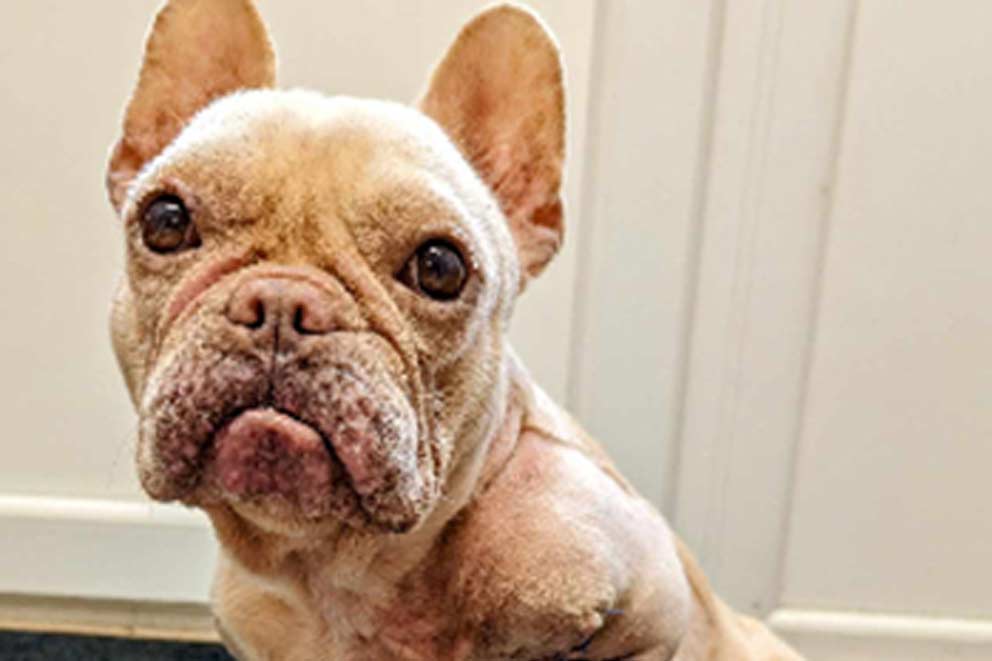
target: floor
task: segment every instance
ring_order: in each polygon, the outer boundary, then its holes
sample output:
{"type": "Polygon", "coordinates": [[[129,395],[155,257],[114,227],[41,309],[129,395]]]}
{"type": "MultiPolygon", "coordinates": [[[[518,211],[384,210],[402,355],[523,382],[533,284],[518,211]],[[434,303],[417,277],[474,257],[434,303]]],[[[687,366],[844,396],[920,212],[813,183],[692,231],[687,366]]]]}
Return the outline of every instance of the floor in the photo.
{"type": "Polygon", "coordinates": [[[204,644],[189,644],[109,638],[5,632],[0,632],[0,658],[4,661],[234,661],[220,646],[204,644]]]}

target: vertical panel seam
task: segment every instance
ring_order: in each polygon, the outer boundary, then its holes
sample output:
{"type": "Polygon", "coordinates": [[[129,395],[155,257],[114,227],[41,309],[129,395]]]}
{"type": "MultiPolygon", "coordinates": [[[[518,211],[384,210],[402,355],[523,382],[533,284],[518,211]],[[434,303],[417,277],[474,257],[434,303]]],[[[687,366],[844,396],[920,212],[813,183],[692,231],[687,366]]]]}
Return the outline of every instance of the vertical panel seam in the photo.
{"type": "Polygon", "coordinates": [[[708,548],[715,549],[711,570],[716,581],[724,571],[727,494],[732,477],[739,430],[737,424],[748,339],[756,262],[755,245],[762,223],[766,220],[762,212],[771,131],[775,114],[786,0],[770,0],[763,5],[761,34],[754,85],[755,93],[748,113],[749,121],[743,181],[736,213],[739,221],[733,268],[732,292],[725,339],[726,359],[721,373],[718,418],[716,434],[719,451],[713,455],[718,467],[714,472],[719,478],[714,489],[716,493],[715,503],[707,511],[708,548]]]}
{"type": "Polygon", "coordinates": [[[585,343],[588,337],[586,318],[588,313],[587,295],[589,286],[589,269],[580,267],[591,263],[593,239],[599,219],[594,202],[601,148],[597,135],[602,114],[600,95],[596,92],[602,87],[605,67],[606,3],[602,0],[595,0],[593,4],[593,33],[590,41],[586,109],[586,121],[584,146],[586,158],[581,177],[582,181],[580,200],[581,231],[577,238],[576,261],[578,265],[574,282],[571,315],[572,330],[566,365],[566,392],[565,396],[567,408],[581,415],[582,375],[581,362],[585,343]]]}
{"type": "Polygon", "coordinates": [[[704,118],[700,125],[697,150],[698,155],[693,184],[693,194],[688,235],[686,243],[687,259],[687,274],[683,288],[680,316],[681,324],[676,352],[678,363],[673,395],[678,403],[674,406],[669,438],[670,448],[662,498],[663,507],[668,515],[674,515],[678,506],[678,488],[681,466],[688,393],[689,368],[691,360],[692,338],[696,319],[704,229],[710,185],[710,167],[712,163],[723,50],[726,9],[726,0],[713,0],[708,38],[706,67],[702,89],[704,118]]]}
{"type": "Polygon", "coordinates": [[[839,178],[844,132],[847,122],[848,105],[857,31],[857,18],[860,12],[860,0],[850,0],[849,13],[844,39],[843,53],[838,82],[839,89],[837,106],[834,117],[828,172],[827,191],[819,225],[815,272],[809,297],[808,324],[809,329],[803,353],[800,382],[801,390],[792,438],[794,438],[784,496],[785,508],[782,517],[777,563],[778,568],[776,584],[770,588],[770,596],[777,608],[781,608],[785,585],[785,573],[795,505],[796,481],[805,431],[805,422],[808,409],[811,378],[818,333],[830,232],[835,209],[837,184],[839,178]]]}

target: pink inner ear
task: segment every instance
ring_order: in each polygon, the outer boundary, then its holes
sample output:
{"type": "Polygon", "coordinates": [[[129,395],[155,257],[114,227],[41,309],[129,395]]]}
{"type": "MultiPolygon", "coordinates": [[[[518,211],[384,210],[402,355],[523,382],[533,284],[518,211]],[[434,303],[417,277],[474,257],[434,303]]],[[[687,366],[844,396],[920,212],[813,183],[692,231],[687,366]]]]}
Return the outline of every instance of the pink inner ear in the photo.
{"type": "Polygon", "coordinates": [[[558,250],[563,232],[560,190],[564,153],[565,127],[562,70],[556,45],[541,23],[528,9],[503,5],[483,12],[465,27],[433,75],[429,88],[419,106],[443,127],[496,196],[510,224],[526,278],[537,274],[558,250]]]}
{"type": "MultiPolygon", "coordinates": [[[[495,138],[486,135],[485,129],[466,137],[465,143],[474,143],[469,158],[483,179],[489,184],[506,215],[517,246],[522,268],[530,276],[536,275],[558,250],[563,238],[563,210],[560,196],[561,158],[554,158],[554,145],[548,145],[542,124],[544,117],[532,117],[530,122],[521,122],[510,131],[495,138]]],[[[493,121],[491,116],[479,122],[479,126],[486,127],[486,120],[493,121]]]]}
{"type": "Polygon", "coordinates": [[[120,207],[128,183],[141,168],[165,148],[196,113],[215,99],[240,89],[269,87],[275,84],[275,56],[265,28],[251,0],[170,0],[158,14],[146,45],[145,56],[137,87],[127,108],[123,134],[112,156],[107,177],[108,189],[115,207],[120,207]]]}

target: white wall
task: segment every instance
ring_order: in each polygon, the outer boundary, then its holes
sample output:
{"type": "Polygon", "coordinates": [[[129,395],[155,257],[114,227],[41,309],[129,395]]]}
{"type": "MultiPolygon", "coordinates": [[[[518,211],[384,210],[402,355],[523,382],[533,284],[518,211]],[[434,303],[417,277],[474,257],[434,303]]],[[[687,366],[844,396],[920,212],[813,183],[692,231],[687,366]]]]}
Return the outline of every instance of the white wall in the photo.
{"type": "MultiPolygon", "coordinates": [[[[643,491],[664,509],[698,554],[719,590],[737,607],[766,616],[814,659],[988,659],[992,654],[992,574],[982,562],[992,554],[992,488],[983,471],[992,461],[992,306],[992,207],[984,180],[992,165],[992,42],[987,37],[992,5],[978,1],[947,4],[885,2],[549,0],[533,3],[560,37],[569,69],[572,156],[567,181],[569,236],[564,254],[522,301],[513,334],[522,354],[555,397],[567,401],[643,491]]],[[[120,263],[120,236],[102,189],[104,159],[137,68],[143,31],[157,1],[119,3],[32,2],[0,4],[0,176],[8,229],[0,246],[0,290],[8,321],[0,333],[0,397],[7,426],[0,485],[0,592],[202,602],[214,542],[198,515],[147,504],[135,485],[131,463],[133,423],[106,339],[106,309],[120,263]]],[[[465,0],[347,2],[262,1],[279,47],[283,82],[338,93],[411,99],[458,25],[484,3],[465,0]]]]}
{"type": "Polygon", "coordinates": [[[724,594],[736,605],[763,613],[814,659],[986,659],[992,657],[992,572],[987,568],[992,544],[992,484],[984,473],[992,455],[992,333],[992,308],[984,303],[992,290],[992,231],[986,177],[992,166],[992,134],[987,121],[992,100],[992,42],[986,38],[992,10],[988,3],[803,2],[771,0],[725,4],[717,59],[711,140],[688,366],[675,520],[724,594]]]}

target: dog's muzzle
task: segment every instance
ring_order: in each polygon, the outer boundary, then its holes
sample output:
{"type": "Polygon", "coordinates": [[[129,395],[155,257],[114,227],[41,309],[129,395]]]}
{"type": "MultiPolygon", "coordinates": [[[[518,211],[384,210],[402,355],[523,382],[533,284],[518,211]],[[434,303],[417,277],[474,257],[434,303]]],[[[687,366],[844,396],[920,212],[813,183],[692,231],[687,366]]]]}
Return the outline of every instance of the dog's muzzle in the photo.
{"type": "Polygon", "coordinates": [[[187,321],[194,330],[153,381],[143,403],[139,463],[143,485],[152,496],[164,500],[180,499],[197,505],[214,499],[273,506],[310,520],[333,516],[351,521],[362,518],[397,532],[415,526],[433,498],[434,477],[426,464],[427,451],[419,441],[417,415],[396,374],[402,362],[387,339],[367,329],[354,330],[354,312],[335,302],[333,291],[322,288],[319,282],[293,273],[259,274],[239,280],[223,305],[201,310],[187,321]]]}

